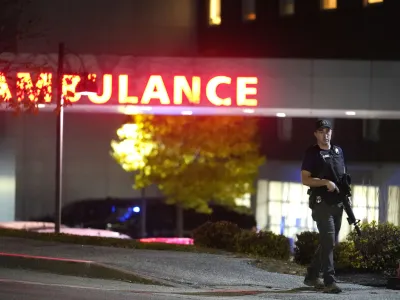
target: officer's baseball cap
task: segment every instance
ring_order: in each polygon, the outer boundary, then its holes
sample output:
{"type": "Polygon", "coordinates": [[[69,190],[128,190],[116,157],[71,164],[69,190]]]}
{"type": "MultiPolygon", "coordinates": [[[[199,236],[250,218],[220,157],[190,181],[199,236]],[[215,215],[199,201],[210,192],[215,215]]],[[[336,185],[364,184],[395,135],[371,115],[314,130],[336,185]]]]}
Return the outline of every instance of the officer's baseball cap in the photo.
{"type": "Polygon", "coordinates": [[[315,129],[317,130],[321,129],[326,128],[332,129],[332,125],[330,121],[325,119],[321,119],[316,122],[316,124],[315,129]]]}

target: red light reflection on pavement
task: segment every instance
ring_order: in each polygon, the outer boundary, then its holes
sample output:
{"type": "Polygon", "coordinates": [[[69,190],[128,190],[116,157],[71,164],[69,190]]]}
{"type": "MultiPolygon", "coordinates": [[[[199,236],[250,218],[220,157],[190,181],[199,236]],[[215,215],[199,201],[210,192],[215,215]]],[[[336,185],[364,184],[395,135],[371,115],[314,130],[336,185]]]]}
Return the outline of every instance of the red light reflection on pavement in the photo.
{"type": "Polygon", "coordinates": [[[149,243],[165,243],[170,244],[189,245],[193,245],[194,243],[193,239],[189,238],[183,238],[173,237],[171,238],[145,238],[139,239],[140,242],[149,243]]]}

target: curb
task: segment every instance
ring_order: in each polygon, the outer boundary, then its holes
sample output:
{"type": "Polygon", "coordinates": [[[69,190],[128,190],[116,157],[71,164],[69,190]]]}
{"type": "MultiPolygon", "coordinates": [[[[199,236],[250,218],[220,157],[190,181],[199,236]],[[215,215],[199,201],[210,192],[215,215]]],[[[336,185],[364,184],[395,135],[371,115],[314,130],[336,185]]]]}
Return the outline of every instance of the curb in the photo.
{"type": "Polygon", "coordinates": [[[168,284],[145,276],[136,274],[134,273],[91,261],[69,259],[27,255],[10,253],[0,253],[0,268],[17,269],[26,269],[51,273],[61,275],[65,275],[110,280],[116,280],[135,283],[151,285],[160,285],[167,286],[168,284]]]}
{"type": "Polygon", "coordinates": [[[389,277],[386,287],[387,289],[396,290],[400,290],[400,278],[396,277],[391,277],[390,279],[389,277]]]}

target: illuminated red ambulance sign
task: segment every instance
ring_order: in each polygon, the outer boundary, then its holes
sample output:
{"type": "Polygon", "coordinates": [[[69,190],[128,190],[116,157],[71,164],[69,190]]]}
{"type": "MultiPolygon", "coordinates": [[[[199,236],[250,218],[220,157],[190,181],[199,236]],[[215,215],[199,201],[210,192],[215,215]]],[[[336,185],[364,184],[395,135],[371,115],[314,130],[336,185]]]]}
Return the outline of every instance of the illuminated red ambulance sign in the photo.
{"type": "MultiPolygon", "coordinates": [[[[200,106],[231,107],[258,107],[257,93],[258,77],[205,76],[171,76],[153,75],[137,78],[124,74],[105,74],[101,75],[89,74],[89,79],[96,81],[99,90],[97,95],[82,96],[75,93],[75,89],[82,77],[75,75],[63,75],[63,94],[74,104],[111,105],[136,105],[165,106],[196,105],[200,106]]],[[[10,80],[5,74],[0,73],[0,99],[8,100],[15,97],[21,101],[27,97],[32,101],[38,101],[39,97],[44,97],[45,104],[54,101],[52,95],[55,76],[51,73],[34,74],[27,72],[17,72],[15,76],[15,81],[10,80]]]]}

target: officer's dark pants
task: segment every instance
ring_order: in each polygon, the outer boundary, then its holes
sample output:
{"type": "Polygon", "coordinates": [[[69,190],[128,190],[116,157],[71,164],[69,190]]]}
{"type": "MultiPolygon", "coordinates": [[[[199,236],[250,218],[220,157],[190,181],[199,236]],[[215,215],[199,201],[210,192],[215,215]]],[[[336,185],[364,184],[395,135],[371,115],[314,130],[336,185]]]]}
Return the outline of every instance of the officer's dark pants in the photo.
{"type": "Polygon", "coordinates": [[[320,240],[320,244],[316,252],[313,261],[308,269],[307,276],[309,279],[318,278],[321,270],[323,273],[324,284],[329,284],[335,281],[334,277],[335,273],[334,269],[333,252],[334,246],[338,241],[338,237],[341,226],[343,212],[343,208],[341,204],[330,205],[323,202],[316,204],[312,211],[312,217],[317,224],[320,240]]]}

